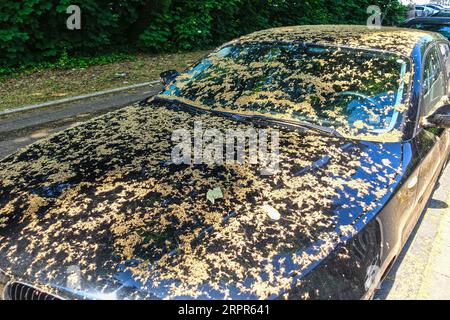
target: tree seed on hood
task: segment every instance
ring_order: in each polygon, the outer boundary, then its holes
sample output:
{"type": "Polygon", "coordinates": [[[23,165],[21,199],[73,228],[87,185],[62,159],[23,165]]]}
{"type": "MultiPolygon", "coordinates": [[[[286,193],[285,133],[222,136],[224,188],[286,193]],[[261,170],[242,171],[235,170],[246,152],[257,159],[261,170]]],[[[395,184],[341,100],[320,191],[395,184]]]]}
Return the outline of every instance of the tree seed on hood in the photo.
{"type": "Polygon", "coordinates": [[[220,187],[217,187],[213,189],[208,191],[207,194],[207,200],[209,200],[213,205],[215,202],[215,200],[222,198],[223,198],[223,194],[220,187]]]}
{"type": "Polygon", "coordinates": [[[263,209],[269,217],[273,220],[278,220],[282,217],[281,216],[278,210],[269,205],[265,205],[264,204],[263,209]]]}

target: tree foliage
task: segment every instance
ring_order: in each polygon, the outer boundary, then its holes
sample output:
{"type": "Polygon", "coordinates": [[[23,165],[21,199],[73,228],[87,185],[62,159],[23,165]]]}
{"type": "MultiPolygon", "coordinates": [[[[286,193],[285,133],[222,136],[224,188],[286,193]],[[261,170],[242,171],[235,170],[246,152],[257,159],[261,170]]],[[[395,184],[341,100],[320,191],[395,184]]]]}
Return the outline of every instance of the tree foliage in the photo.
{"type": "Polygon", "coordinates": [[[393,25],[404,16],[405,8],[396,0],[214,0],[119,0],[114,2],[106,0],[23,0],[21,1],[0,1],[0,61],[3,67],[11,67],[45,61],[56,61],[63,55],[87,54],[92,55],[125,48],[130,48],[154,52],[188,50],[210,47],[243,34],[266,28],[287,25],[310,24],[364,24],[369,16],[366,11],[369,5],[378,4],[386,15],[383,25],[393,25]],[[67,30],[66,23],[68,16],[66,10],[69,5],[78,5],[81,9],[81,30],[67,30]]]}

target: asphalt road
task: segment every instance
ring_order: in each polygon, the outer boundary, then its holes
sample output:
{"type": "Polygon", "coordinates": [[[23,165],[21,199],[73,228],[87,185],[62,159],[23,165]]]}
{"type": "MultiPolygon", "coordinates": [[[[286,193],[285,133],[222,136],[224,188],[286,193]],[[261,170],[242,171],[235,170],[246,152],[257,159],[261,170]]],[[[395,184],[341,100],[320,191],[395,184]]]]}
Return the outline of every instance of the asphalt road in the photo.
{"type": "MultiPolygon", "coordinates": [[[[418,224],[392,269],[376,294],[374,299],[450,299],[450,164],[444,171],[438,184],[418,224]]],[[[0,118],[0,159],[33,142],[87,120],[93,117],[141,100],[156,93],[160,90],[160,86],[155,86],[136,90],[129,92],[71,103],[62,107],[43,109],[0,118]]]]}
{"type": "Polygon", "coordinates": [[[18,113],[0,117],[0,159],[31,143],[47,136],[94,117],[131,104],[142,100],[157,93],[161,90],[161,86],[157,85],[133,90],[75,102],[56,107],[52,107],[35,110],[22,113],[18,113]]]}

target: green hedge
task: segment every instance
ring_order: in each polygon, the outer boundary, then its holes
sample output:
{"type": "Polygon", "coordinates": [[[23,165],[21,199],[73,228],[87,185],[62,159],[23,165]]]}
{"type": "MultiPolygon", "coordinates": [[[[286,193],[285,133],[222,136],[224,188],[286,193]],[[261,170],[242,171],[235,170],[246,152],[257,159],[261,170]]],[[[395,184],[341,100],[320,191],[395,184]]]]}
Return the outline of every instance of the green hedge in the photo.
{"type": "Polygon", "coordinates": [[[212,46],[246,33],[275,26],[305,24],[328,24],[333,23],[362,24],[366,22],[368,15],[365,10],[369,5],[378,4],[386,14],[383,25],[392,25],[404,17],[405,9],[397,0],[310,0],[303,1],[275,0],[123,0],[116,1],[106,0],[23,0],[19,1],[0,1],[0,68],[5,69],[33,65],[37,63],[59,61],[63,55],[95,55],[132,49],[150,52],[156,52],[198,49],[212,46]],[[66,8],[72,4],[78,5],[82,12],[81,30],[69,31],[66,27],[66,8]]]}

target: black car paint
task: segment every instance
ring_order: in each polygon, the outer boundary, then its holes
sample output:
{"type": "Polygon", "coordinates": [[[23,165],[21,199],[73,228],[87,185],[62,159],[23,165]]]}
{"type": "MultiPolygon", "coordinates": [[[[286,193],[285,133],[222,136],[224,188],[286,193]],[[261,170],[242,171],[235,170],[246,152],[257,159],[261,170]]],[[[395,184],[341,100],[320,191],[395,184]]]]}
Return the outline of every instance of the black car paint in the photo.
{"type": "MultiPolygon", "coordinates": [[[[405,140],[402,144],[402,160],[403,172],[402,181],[392,198],[378,215],[376,219],[374,219],[364,228],[363,233],[367,233],[369,238],[375,238],[374,234],[381,234],[382,239],[377,256],[381,257],[379,266],[381,271],[374,283],[378,283],[383,280],[395,260],[398,256],[424,210],[429,198],[433,191],[439,177],[448,160],[450,152],[450,130],[438,129],[430,130],[421,127],[419,123],[421,116],[427,116],[422,113],[421,97],[423,81],[423,60],[430,47],[436,45],[436,43],[430,43],[424,46],[418,46],[414,49],[413,54],[415,69],[410,106],[408,113],[408,119],[417,119],[406,124],[405,131],[405,140]]],[[[367,293],[361,295],[361,285],[354,282],[354,288],[358,288],[351,297],[355,299],[363,296],[370,297],[374,292],[375,288],[371,288],[367,293]]],[[[348,291],[344,289],[324,298],[340,298],[336,293],[341,292],[344,296],[348,296],[348,291]]],[[[363,279],[366,275],[361,273],[353,279],[363,279]]],[[[349,246],[355,246],[357,239],[353,239],[349,246]]],[[[369,261],[374,255],[369,255],[369,261]]],[[[443,41],[436,42],[449,44],[443,41]]],[[[371,244],[377,246],[377,242],[371,244]]],[[[445,79],[447,84],[449,79],[445,79]]]]}
{"type": "MultiPolygon", "coordinates": [[[[417,222],[424,208],[450,152],[450,130],[432,130],[421,128],[418,123],[421,115],[422,62],[428,48],[437,42],[433,41],[418,45],[413,53],[415,71],[411,89],[412,94],[407,118],[415,120],[405,123],[405,136],[402,142],[388,144],[385,148],[402,157],[393,163],[402,167],[402,173],[396,177],[397,183],[395,189],[390,190],[382,210],[372,217],[362,217],[369,222],[361,220],[356,223],[358,232],[356,236],[349,238],[345,244],[338,245],[332,253],[303,276],[301,286],[293,286],[291,290],[275,298],[286,298],[293,299],[306,297],[320,299],[357,299],[370,297],[378,284],[400,252],[403,246],[417,222]],[[349,254],[349,259],[341,260],[336,257],[343,253],[349,254]]],[[[81,296],[60,287],[62,297],[96,298],[88,295],[81,296]]],[[[369,143],[365,148],[373,151],[373,145],[369,143]]],[[[133,291],[138,289],[132,286],[128,290],[133,291]]],[[[238,295],[237,298],[253,298],[238,295]]],[[[357,144],[364,149],[364,143],[357,144]]]]}
{"type": "Polygon", "coordinates": [[[373,219],[353,238],[344,246],[340,246],[312,273],[305,277],[307,285],[300,287],[294,288],[289,298],[299,298],[307,292],[311,298],[320,299],[359,299],[372,297],[379,283],[384,279],[412,232],[425,208],[443,169],[448,161],[450,150],[450,130],[438,129],[429,130],[421,127],[419,123],[421,116],[426,116],[422,111],[423,60],[429,49],[438,43],[449,44],[444,41],[439,41],[416,46],[412,54],[415,67],[408,118],[417,120],[406,122],[404,130],[405,141],[401,143],[403,175],[399,178],[401,182],[393,192],[391,198],[377,216],[373,219]],[[367,273],[371,264],[380,269],[369,288],[364,289],[365,283],[371,275],[367,273]],[[347,265],[335,257],[342,251],[351,252],[352,256],[347,265]],[[364,254],[358,249],[366,238],[364,254]]]}
{"type": "Polygon", "coordinates": [[[448,160],[450,152],[450,130],[439,129],[431,130],[423,128],[419,125],[422,109],[423,60],[429,49],[437,43],[448,43],[444,41],[439,41],[417,46],[413,52],[415,71],[411,89],[412,93],[408,115],[408,119],[416,119],[405,124],[404,133],[405,141],[396,146],[401,149],[402,159],[401,163],[403,174],[398,178],[400,182],[382,210],[350,240],[344,245],[338,246],[315,270],[304,277],[302,285],[293,288],[291,292],[286,293],[285,298],[298,299],[306,296],[313,299],[359,299],[372,297],[379,283],[384,279],[417,223],[433,191],[439,177],[448,160]],[[343,252],[351,253],[350,259],[344,261],[336,257],[343,252]],[[374,267],[376,272],[370,274],[374,267]]]}

